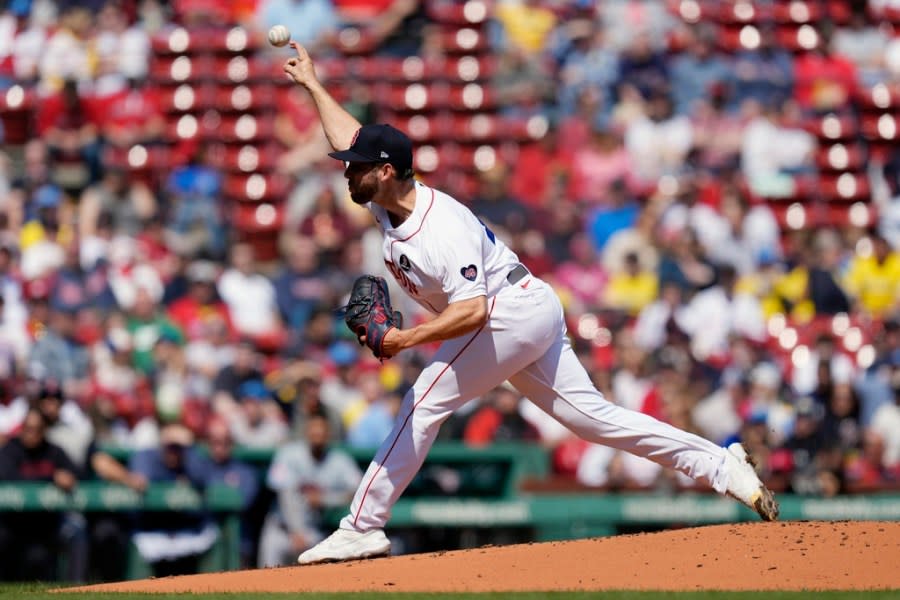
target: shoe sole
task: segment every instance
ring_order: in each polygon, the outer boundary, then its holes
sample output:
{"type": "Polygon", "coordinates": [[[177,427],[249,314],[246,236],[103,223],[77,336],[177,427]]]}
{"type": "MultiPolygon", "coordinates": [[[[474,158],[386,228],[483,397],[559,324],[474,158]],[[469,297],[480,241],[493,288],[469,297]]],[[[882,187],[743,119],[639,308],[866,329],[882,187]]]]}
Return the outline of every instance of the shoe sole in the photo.
{"type": "Polygon", "coordinates": [[[388,547],[387,549],[370,551],[366,552],[361,555],[347,558],[325,558],[320,560],[303,562],[302,563],[298,561],[298,564],[302,566],[308,565],[334,563],[343,562],[347,562],[385,557],[390,554],[390,548],[388,547]]]}
{"type": "MultiPolygon", "coordinates": [[[[780,512],[780,508],[773,494],[769,489],[762,485],[757,496],[753,501],[753,510],[765,521],[769,522],[777,520],[780,512]]],[[[756,471],[757,463],[755,459],[747,453],[743,446],[739,446],[742,454],[731,453],[741,458],[747,463],[756,471]]]]}
{"type": "Polygon", "coordinates": [[[774,494],[764,486],[761,486],[759,495],[754,502],[754,509],[760,516],[763,520],[769,522],[777,520],[779,513],[779,506],[774,497],[774,494]]]}

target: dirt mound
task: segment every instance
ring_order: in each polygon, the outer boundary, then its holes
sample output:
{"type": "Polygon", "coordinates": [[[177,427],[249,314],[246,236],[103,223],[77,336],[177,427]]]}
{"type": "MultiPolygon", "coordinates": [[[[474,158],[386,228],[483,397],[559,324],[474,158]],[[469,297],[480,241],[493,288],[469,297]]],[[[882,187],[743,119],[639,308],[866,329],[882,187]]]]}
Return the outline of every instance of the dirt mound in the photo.
{"type": "Polygon", "coordinates": [[[720,525],[617,537],[486,548],[395,557],[349,563],[187,576],[91,586],[77,590],[139,592],[332,592],[378,590],[402,592],[596,590],[612,589],[649,590],[817,590],[900,589],[900,522],[787,522],[720,525]]]}

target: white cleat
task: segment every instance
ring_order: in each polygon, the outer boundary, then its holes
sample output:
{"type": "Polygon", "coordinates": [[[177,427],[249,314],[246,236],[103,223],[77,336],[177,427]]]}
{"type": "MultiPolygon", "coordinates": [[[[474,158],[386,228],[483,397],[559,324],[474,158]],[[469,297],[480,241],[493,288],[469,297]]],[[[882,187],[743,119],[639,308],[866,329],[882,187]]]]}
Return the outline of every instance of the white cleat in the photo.
{"type": "Polygon", "coordinates": [[[728,476],[727,494],[757,512],[764,521],[773,521],[777,519],[779,512],[779,507],[772,492],[765,487],[756,474],[753,463],[743,447],[740,443],[733,443],[726,448],[726,465],[728,476]]]}
{"type": "Polygon", "coordinates": [[[307,550],[300,555],[297,562],[302,565],[353,560],[378,557],[388,555],[391,547],[390,542],[381,529],[376,529],[365,532],[360,532],[344,529],[337,529],[335,532],[315,546],[307,550]]]}

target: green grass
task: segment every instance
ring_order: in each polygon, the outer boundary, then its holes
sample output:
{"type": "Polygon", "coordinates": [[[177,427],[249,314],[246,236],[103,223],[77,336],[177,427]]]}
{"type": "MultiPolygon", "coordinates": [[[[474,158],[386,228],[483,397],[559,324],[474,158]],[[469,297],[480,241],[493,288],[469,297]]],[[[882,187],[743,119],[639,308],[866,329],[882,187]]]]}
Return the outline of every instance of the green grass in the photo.
{"type": "Polygon", "coordinates": [[[208,600],[285,600],[289,598],[301,598],[305,600],[415,600],[422,598],[429,600],[574,600],[796,600],[811,598],[826,600],[896,600],[900,599],[900,590],[869,592],[619,592],[558,592],[459,594],[373,593],[320,593],[308,594],[286,593],[282,594],[270,593],[164,594],[85,594],[60,595],[48,592],[54,586],[45,584],[0,584],[0,600],[59,600],[87,598],[101,598],[107,600],[182,600],[187,597],[208,600]]]}

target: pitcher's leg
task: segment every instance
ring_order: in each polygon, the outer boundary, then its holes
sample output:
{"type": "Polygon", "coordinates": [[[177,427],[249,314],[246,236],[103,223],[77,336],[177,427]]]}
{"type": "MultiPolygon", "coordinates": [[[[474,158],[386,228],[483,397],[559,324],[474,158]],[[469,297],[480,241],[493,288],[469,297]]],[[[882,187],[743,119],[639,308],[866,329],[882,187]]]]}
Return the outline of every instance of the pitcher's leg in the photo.
{"type": "Polygon", "coordinates": [[[728,481],[724,466],[726,450],[699,436],[683,431],[644,414],[622,408],[608,401],[593,385],[588,375],[572,350],[567,339],[563,339],[552,347],[545,355],[509,379],[512,384],[536,404],[585,440],[617,448],[649,459],[665,467],[673,468],[709,485],[718,492],[726,492],[728,481]]]}
{"type": "Polygon", "coordinates": [[[491,390],[529,361],[526,353],[517,353],[511,344],[505,349],[503,334],[485,329],[479,332],[443,343],[431,363],[423,370],[413,387],[405,397],[393,429],[382,445],[366,472],[351,504],[350,514],[342,520],[340,528],[363,531],[383,528],[388,519],[391,508],[420,468],[438,433],[441,424],[462,404],[491,390]]]}

